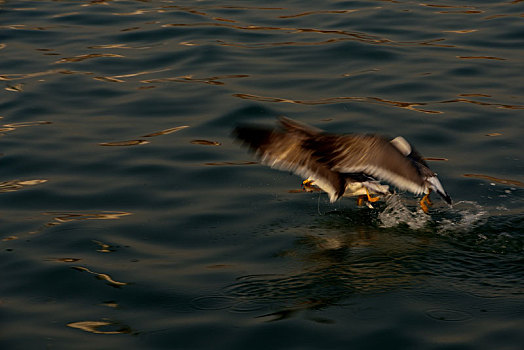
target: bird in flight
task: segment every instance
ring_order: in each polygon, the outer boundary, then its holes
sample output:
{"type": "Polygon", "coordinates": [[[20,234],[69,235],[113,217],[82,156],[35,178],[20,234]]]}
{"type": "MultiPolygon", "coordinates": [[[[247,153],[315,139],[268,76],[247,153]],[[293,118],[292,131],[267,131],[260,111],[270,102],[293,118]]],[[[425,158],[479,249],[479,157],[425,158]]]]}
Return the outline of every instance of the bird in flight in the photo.
{"type": "Polygon", "coordinates": [[[277,129],[254,125],[238,125],[233,132],[234,137],[245,145],[258,156],[261,163],[276,169],[292,172],[304,178],[303,189],[310,190],[317,188],[327,193],[331,203],[344,196],[357,196],[357,202],[360,206],[364,201],[370,206],[382,196],[390,194],[389,186],[383,184],[379,181],[386,182],[402,190],[406,190],[418,195],[425,194],[419,202],[422,209],[426,214],[432,203],[429,196],[432,191],[437,192],[448,204],[452,203],[450,196],[446,193],[437,176],[429,167],[421,155],[402,137],[397,137],[391,140],[383,136],[372,134],[333,134],[282,116],[277,129]]]}

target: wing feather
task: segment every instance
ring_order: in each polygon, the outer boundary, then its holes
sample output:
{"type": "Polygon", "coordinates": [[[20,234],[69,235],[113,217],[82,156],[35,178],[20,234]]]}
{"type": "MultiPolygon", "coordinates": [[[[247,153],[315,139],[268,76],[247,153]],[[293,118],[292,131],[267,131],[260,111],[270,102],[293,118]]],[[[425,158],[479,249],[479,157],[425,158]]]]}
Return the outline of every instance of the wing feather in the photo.
{"type": "Polygon", "coordinates": [[[430,170],[420,154],[402,138],[397,138],[391,141],[382,136],[374,135],[336,135],[324,133],[319,129],[303,124],[283,116],[280,120],[281,129],[273,129],[256,126],[237,126],[233,132],[235,137],[249,147],[259,158],[261,163],[280,170],[290,171],[305,178],[310,178],[323,190],[328,193],[332,202],[341,197],[345,190],[346,177],[350,174],[360,174],[379,180],[385,181],[401,189],[410,191],[416,194],[422,194],[430,188],[434,188],[450,203],[449,196],[444,192],[440,183],[436,184],[428,179],[436,178],[436,174],[430,170]]]}
{"type": "Polygon", "coordinates": [[[406,157],[393,145],[386,138],[376,135],[319,135],[318,137],[310,138],[306,144],[306,148],[314,150],[320,162],[327,164],[331,170],[343,173],[361,172],[390,183],[401,189],[407,190],[417,194],[423,193],[426,189],[424,177],[419,167],[406,157]]]}
{"type": "Polygon", "coordinates": [[[234,136],[248,146],[259,158],[262,164],[281,170],[290,171],[305,178],[310,178],[323,190],[328,193],[331,202],[335,201],[344,194],[345,186],[345,181],[341,174],[328,168],[326,164],[318,162],[314,154],[314,150],[304,148],[304,143],[310,137],[307,133],[299,132],[285,132],[253,126],[240,126],[234,129],[234,136]]]}

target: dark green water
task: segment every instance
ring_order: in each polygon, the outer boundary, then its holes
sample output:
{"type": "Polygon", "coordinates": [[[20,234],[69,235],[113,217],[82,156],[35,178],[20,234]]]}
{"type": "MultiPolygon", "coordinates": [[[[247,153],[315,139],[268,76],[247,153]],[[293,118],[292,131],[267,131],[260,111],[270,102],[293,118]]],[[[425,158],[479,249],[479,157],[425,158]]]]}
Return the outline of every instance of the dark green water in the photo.
{"type": "Polygon", "coordinates": [[[524,343],[524,137],[524,59],[523,1],[492,2],[318,1],[4,1],[0,0],[0,267],[0,349],[520,349],[524,343]],[[436,197],[429,216],[421,213],[413,196],[403,193],[379,204],[376,209],[358,208],[352,198],[330,205],[326,195],[299,193],[301,178],[251,163],[256,160],[229,137],[237,122],[274,123],[281,114],[333,132],[374,132],[407,138],[427,157],[442,159],[429,162],[456,203],[451,209],[436,197]]]}

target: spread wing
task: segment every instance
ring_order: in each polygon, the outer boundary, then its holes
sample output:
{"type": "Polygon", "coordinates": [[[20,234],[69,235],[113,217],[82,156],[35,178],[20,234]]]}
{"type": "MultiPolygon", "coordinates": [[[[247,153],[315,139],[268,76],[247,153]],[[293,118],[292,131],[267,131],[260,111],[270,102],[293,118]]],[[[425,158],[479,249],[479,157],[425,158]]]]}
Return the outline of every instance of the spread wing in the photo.
{"type": "Polygon", "coordinates": [[[317,157],[318,161],[327,165],[329,169],[343,173],[352,173],[361,172],[380,180],[386,181],[401,189],[407,190],[417,194],[423,193],[425,189],[425,177],[433,174],[428,168],[419,166],[412,160],[405,156],[387,139],[381,136],[373,135],[320,135],[308,139],[304,146],[308,149],[314,150],[314,157],[317,157]],[[428,174],[423,174],[427,170],[428,174]]]}
{"type": "MultiPolygon", "coordinates": [[[[402,153],[407,153],[408,149],[404,149],[398,144],[378,135],[339,135],[325,134],[320,130],[303,124],[287,118],[280,118],[282,130],[251,126],[239,126],[233,131],[236,138],[248,146],[260,159],[261,163],[280,170],[290,171],[303,177],[313,179],[319,187],[328,193],[332,202],[339,198],[345,192],[345,174],[361,173],[379,180],[385,181],[401,189],[407,190],[417,194],[423,193],[427,189],[426,179],[436,175],[427,166],[418,153],[411,157],[402,153]]],[[[413,153],[410,147],[409,152],[413,153]]]]}
{"type": "Polygon", "coordinates": [[[336,200],[345,192],[345,178],[338,172],[330,169],[327,164],[318,161],[318,157],[315,149],[305,148],[304,146],[310,138],[315,136],[317,131],[306,126],[293,124],[281,119],[283,125],[286,130],[282,131],[253,126],[239,126],[234,129],[233,133],[235,137],[250,148],[259,158],[261,163],[280,170],[290,171],[304,178],[309,178],[315,181],[315,184],[328,193],[331,203],[336,200]]]}

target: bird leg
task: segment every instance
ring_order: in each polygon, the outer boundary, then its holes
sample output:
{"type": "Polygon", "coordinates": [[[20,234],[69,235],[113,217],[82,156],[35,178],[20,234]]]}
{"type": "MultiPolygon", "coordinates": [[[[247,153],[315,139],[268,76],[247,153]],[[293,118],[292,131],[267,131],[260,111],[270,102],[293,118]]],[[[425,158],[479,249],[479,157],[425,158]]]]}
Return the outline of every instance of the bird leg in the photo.
{"type": "Polygon", "coordinates": [[[429,198],[429,196],[432,191],[433,190],[429,189],[427,194],[425,194],[423,198],[420,200],[420,204],[423,211],[427,214],[428,212],[428,206],[432,206],[432,204],[433,204],[429,198]],[[427,202],[427,206],[426,204],[427,202]]]}
{"type": "Polygon", "coordinates": [[[367,199],[368,203],[366,204],[371,208],[373,208],[369,202],[375,202],[379,200],[379,197],[371,197],[371,196],[367,188],[365,188],[366,192],[366,195],[359,195],[357,198],[357,204],[358,206],[362,206],[365,200],[367,199]]]}
{"type": "Polygon", "coordinates": [[[319,190],[314,184],[314,180],[312,180],[308,178],[309,179],[307,179],[303,181],[301,186],[304,191],[309,192],[319,191],[319,190]]]}
{"type": "Polygon", "coordinates": [[[366,187],[366,192],[368,201],[371,202],[375,202],[379,200],[379,199],[378,195],[377,197],[371,197],[367,188],[366,187]]]}

